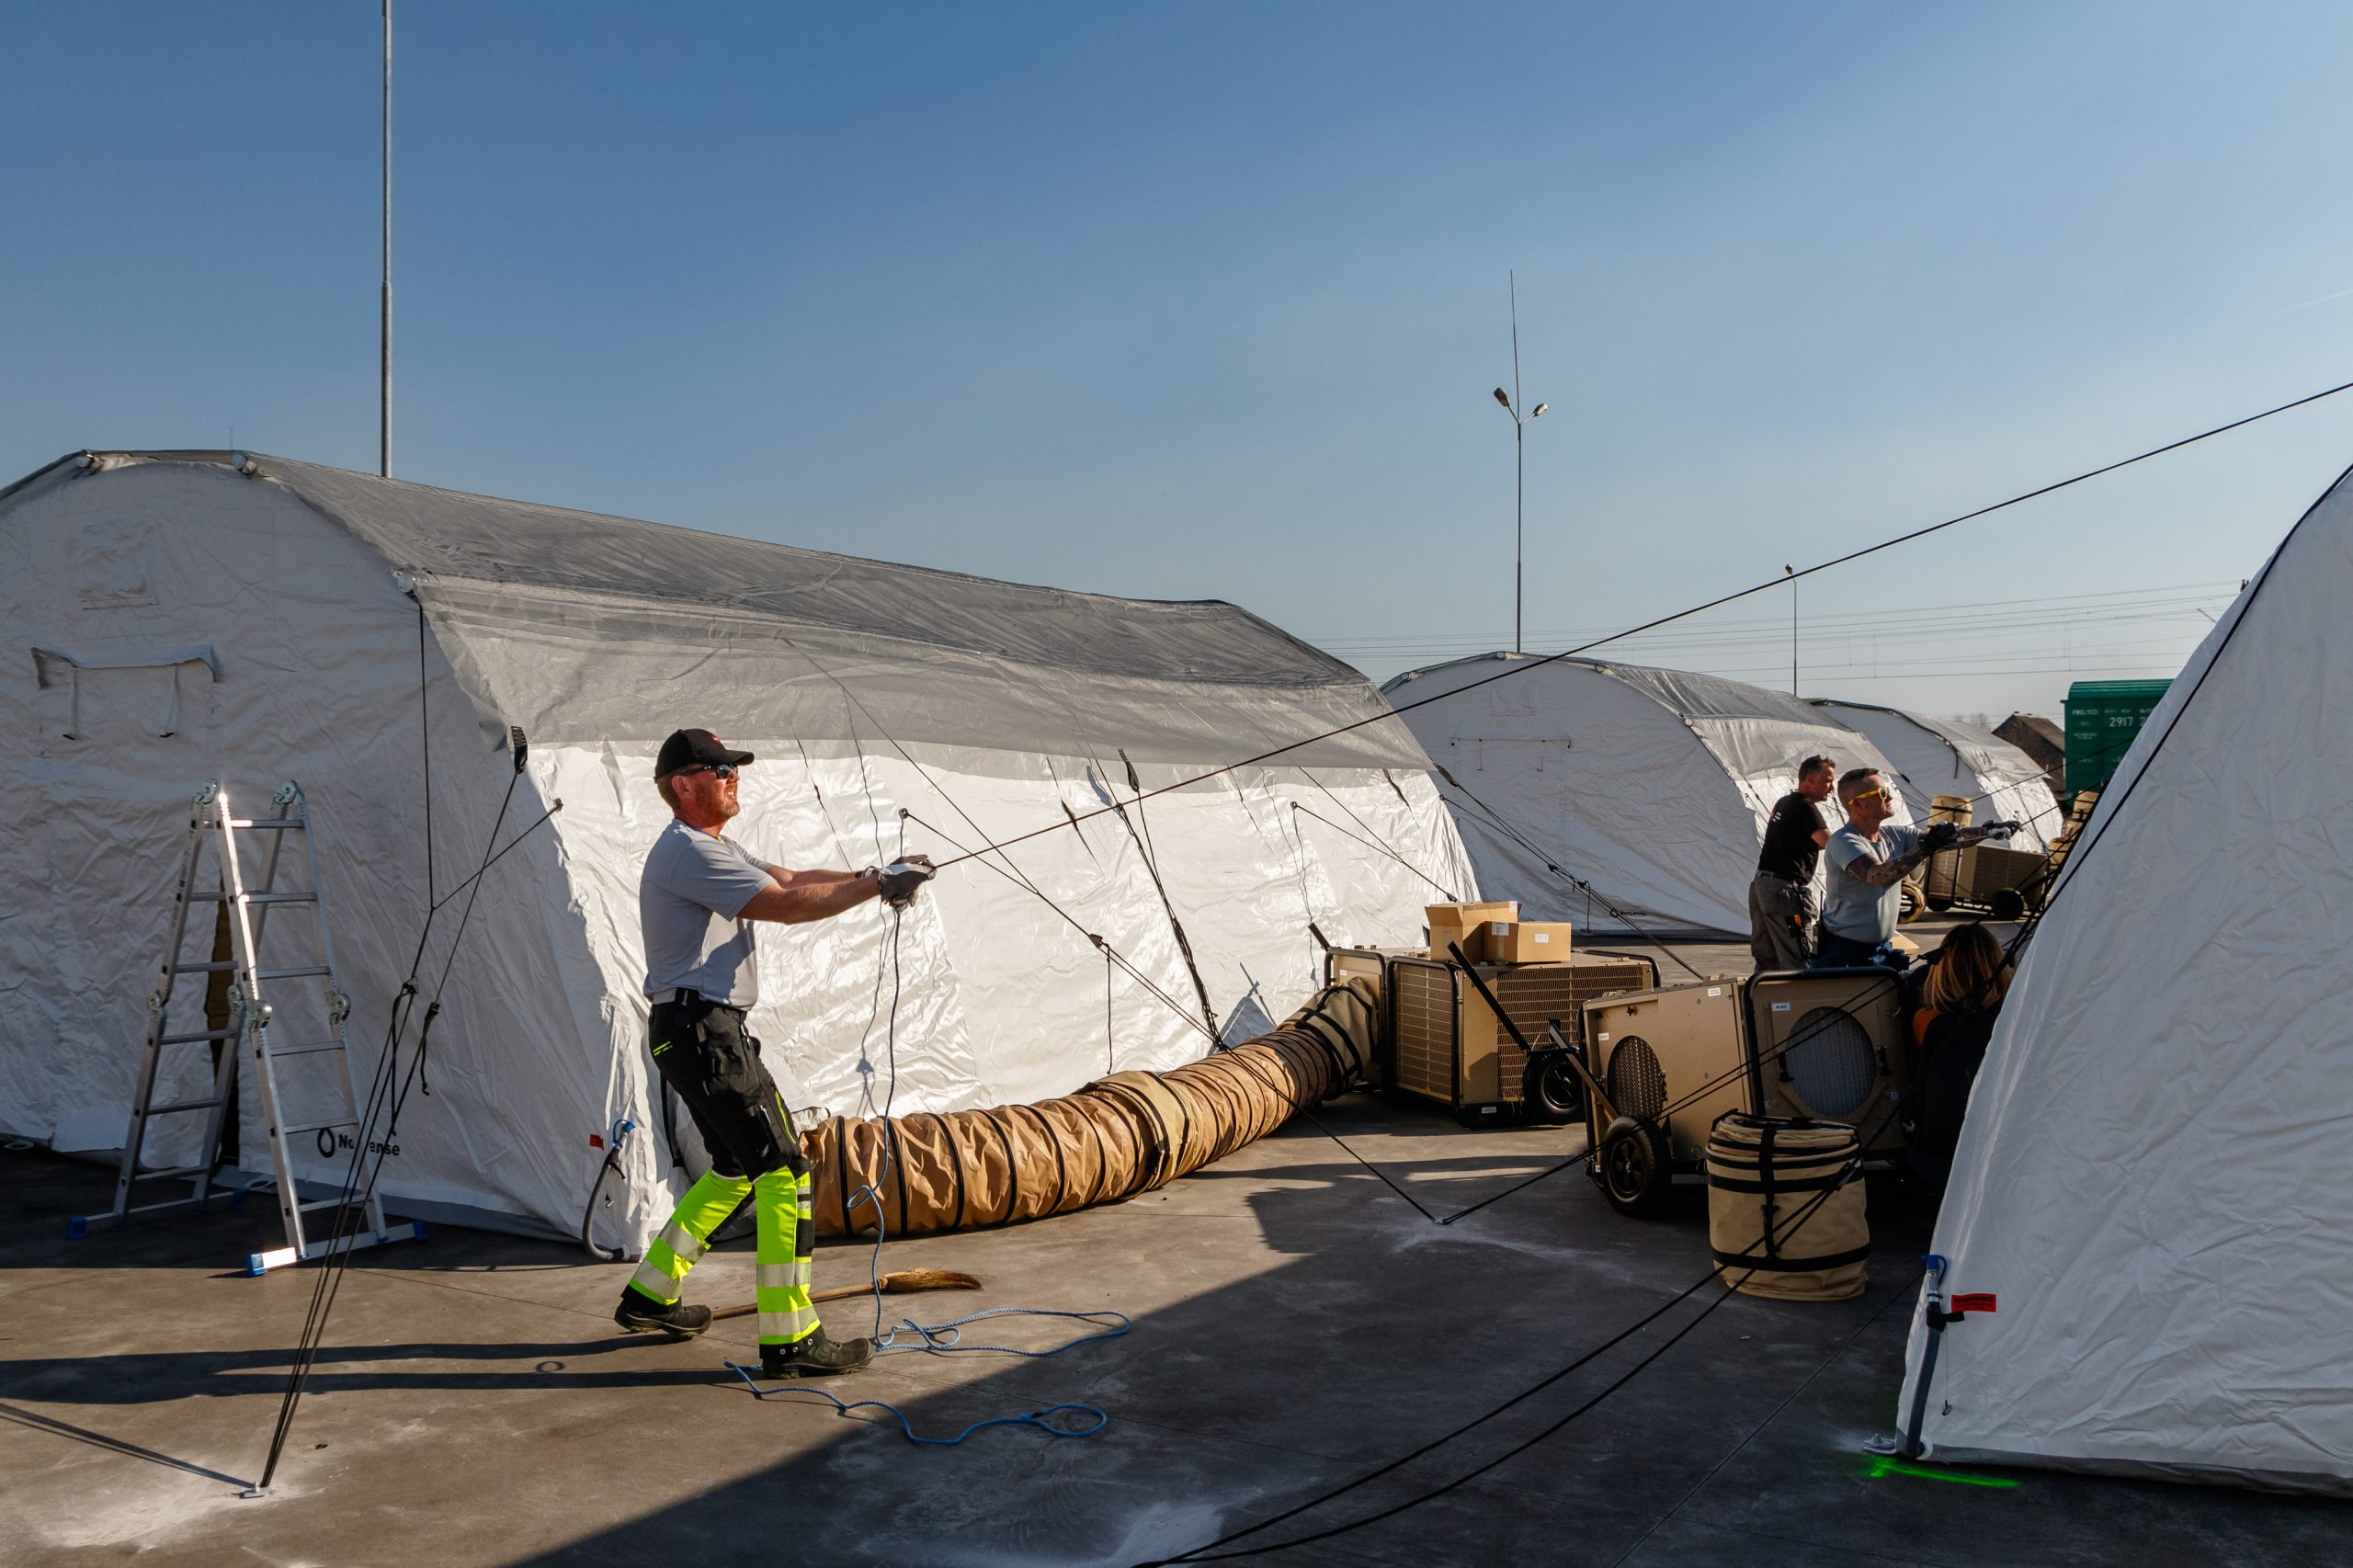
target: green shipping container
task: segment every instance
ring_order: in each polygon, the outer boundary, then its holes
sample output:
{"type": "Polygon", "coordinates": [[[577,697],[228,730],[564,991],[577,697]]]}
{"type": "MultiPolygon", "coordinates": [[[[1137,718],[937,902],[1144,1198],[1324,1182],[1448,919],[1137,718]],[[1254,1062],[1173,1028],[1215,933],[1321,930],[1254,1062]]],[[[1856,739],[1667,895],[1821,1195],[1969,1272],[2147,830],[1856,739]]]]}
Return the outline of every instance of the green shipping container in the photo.
{"type": "Polygon", "coordinates": [[[2129,680],[2125,681],[2080,681],[2072,684],[2065,700],[2065,787],[2069,798],[2085,790],[2104,790],[2150,713],[2169,688],[2170,680],[2129,680]]]}

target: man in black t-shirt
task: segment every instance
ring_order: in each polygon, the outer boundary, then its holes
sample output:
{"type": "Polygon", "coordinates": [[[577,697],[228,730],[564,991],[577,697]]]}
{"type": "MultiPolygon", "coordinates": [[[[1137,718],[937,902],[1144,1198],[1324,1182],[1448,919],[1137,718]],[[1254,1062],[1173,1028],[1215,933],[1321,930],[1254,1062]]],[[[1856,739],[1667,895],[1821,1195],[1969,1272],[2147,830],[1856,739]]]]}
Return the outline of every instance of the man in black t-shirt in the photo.
{"type": "Polygon", "coordinates": [[[1835,760],[1816,755],[1802,763],[1797,790],[1778,801],[1768,823],[1756,872],[1749,891],[1753,955],[1758,971],[1804,969],[1811,959],[1820,906],[1813,883],[1822,847],[1829,835],[1817,806],[1832,793],[1836,772],[1835,760]]]}

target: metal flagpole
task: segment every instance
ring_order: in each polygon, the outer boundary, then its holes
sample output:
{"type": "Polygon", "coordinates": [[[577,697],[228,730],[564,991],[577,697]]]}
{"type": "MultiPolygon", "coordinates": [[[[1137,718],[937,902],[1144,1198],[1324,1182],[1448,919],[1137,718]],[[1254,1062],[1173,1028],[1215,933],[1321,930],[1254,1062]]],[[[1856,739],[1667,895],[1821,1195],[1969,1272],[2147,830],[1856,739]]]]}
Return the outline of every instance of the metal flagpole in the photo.
{"type": "Polygon", "coordinates": [[[380,476],[390,476],[392,446],[392,0],[382,0],[381,205],[381,271],[380,328],[380,476]]]}

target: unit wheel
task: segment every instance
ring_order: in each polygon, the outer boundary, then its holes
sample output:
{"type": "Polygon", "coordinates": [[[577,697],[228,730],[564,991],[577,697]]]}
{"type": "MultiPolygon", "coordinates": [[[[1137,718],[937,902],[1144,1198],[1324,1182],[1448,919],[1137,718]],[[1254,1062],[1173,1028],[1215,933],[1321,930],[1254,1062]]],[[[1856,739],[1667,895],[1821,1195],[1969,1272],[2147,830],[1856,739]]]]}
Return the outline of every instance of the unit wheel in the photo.
{"type": "Polygon", "coordinates": [[[1934,900],[1927,898],[1921,887],[1916,883],[1907,881],[1901,884],[1902,889],[1899,910],[1899,924],[1908,924],[1916,921],[1928,910],[1941,907],[1934,900]]]}
{"type": "Polygon", "coordinates": [[[1530,1054],[1523,1076],[1522,1113],[1528,1121],[1542,1123],[1564,1123],[1581,1119],[1584,1113],[1584,1096],[1582,1084],[1563,1051],[1545,1049],[1530,1054]]]}
{"type": "Polygon", "coordinates": [[[1597,1173],[1608,1201],[1621,1213],[1639,1217],[1653,1210],[1668,1186],[1670,1153],[1665,1132],[1650,1121],[1621,1116],[1606,1131],[1598,1154],[1597,1173]]]}
{"type": "Polygon", "coordinates": [[[2024,920],[2027,911],[2026,900],[2022,892],[2015,887],[1996,890],[1990,897],[1989,907],[1992,918],[1999,922],[2015,923],[2024,920]]]}

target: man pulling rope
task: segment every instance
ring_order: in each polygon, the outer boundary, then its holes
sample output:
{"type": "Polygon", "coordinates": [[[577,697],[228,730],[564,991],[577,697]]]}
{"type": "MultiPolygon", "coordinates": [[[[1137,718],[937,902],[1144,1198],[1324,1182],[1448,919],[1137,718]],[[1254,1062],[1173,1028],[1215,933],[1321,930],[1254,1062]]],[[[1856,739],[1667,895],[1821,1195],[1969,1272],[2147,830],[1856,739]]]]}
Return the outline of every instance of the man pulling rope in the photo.
{"type": "Polygon", "coordinates": [[[870,1339],[830,1340],[811,1302],[814,1239],[809,1174],[790,1111],[745,1024],[756,997],[756,928],[758,922],[801,924],[833,917],[876,897],[903,909],[935,872],[926,858],[911,857],[884,869],[793,870],[759,860],[721,831],[739,812],[738,778],[754,754],[728,749],[708,730],[686,728],[665,740],[655,765],[656,786],[675,814],[648,854],[640,886],[653,1058],[659,1075],[687,1107],[711,1155],[711,1169],[690,1187],[622,1294],[614,1317],[622,1329],[690,1338],[710,1326],[710,1309],[681,1301],[683,1280],[721,1223],[749,1196],[756,1224],[756,1315],[762,1370],[769,1379],[853,1371],[872,1359],[870,1339]]]}

